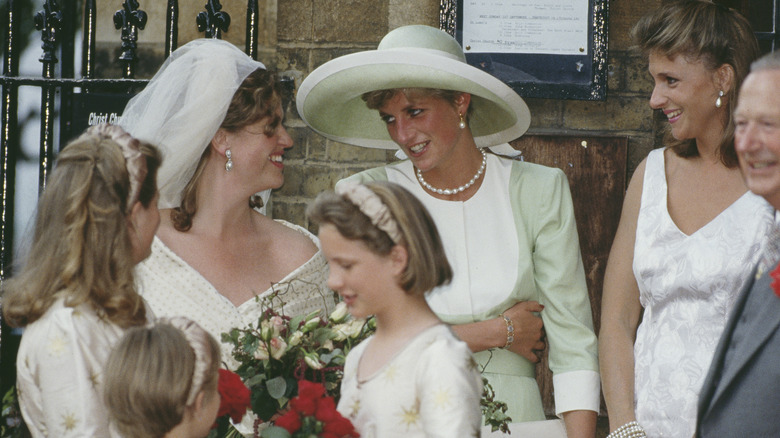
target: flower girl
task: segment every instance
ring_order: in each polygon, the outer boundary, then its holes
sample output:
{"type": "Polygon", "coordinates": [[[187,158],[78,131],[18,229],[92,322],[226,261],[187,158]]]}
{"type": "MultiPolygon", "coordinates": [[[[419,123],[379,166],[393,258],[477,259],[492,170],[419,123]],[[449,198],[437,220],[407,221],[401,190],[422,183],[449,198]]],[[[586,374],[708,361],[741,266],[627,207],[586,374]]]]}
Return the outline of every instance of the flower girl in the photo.
{"type": "Polygon", "coordinates": [[[132,137],[118,126],[98,125],[89,129],[61,151],[47,185],[39,200],[33,238],[26,264],[16,276],[3,285],[3,314],[10,326],[25,327],[17,358],[17,387],[22,415],[33,437],[109,437],[108,420],[101,394],[103,365],[111,349],[127,328],[147,324],[147,314],[144,302],[134,288],[133,266],[149,255],[151,242],[158,225],[156,174],[161,159],[157,149],[132,137]]]}
{"type": "Polygon", "coordinates": [[[123,438],[160,437],[171,438],[202,438],[208,434],[216,418],[220,404],[220,396],[217,390],[220,364],[220,347],[216,340],[196,323],[184,317],[170,317],[149,328],[141,327],[130,329],[117,344],[106,362],[104,397],[114,427],[123,438]]]}
{"type": "Polygon", "coordinates": [[[469,349],[430,309],[425,299],[425,292],[450,280],[452,273],[434,223],[422,204],[406,190],[392,183],[372,182],[364,185],[347,183],[339,186],[336,191],[320,194],[307,211],[310,219],[319,225],[319,238],[330,267],[328,285],[340,295],[354,317],[359,318],[376,315],[376,333],[354,348],[347,357],[338,410],[353,423],[362,437],[434,437],[479,436],[481,416],[480,405],[482,383],[469,349]]]}

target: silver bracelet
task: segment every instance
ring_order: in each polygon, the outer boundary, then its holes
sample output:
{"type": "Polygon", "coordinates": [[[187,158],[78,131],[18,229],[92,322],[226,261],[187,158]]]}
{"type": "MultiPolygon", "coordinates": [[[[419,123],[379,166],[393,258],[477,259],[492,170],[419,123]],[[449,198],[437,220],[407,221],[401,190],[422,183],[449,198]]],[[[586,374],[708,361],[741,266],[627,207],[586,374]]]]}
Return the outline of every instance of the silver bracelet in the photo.
{"type": "Polygon", "coordinates": [[[646,438],[647,436],[644,430],[641,426],[637,421],[632,421],[621,426],[609,434],[606,438],[646,438]]]}

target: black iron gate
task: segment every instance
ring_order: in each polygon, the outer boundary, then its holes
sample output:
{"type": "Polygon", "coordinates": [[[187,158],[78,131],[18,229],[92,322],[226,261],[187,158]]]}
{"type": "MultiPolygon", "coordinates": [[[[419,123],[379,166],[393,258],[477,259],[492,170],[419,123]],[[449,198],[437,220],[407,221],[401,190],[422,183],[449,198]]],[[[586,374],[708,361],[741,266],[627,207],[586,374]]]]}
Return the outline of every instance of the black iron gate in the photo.
{"type": "MultiPolygon", "coordinates": [[[[118,9],[113,16],[113,27],[121,31],[120,54],[115,61],[121,66],[121,78],[96,78],[96,51],[97,0],[44,0],[41,10],[31,12],[30,0],[5,0],[3,7],[3,74],[0,78],[2,90],[2,130],[0,134],[0,244],[0,282],[11,275],[12,264],[16,170],[20,157],[19,86],[31,86],[41,89],[38,173],[38,191],[43,191],[55,156],[60,147],[82,130],[86,122],[82,108],[90,102],[101,101],[101,94],[110,93],[114,102],[122,108],[127,100],[146,85],[147,80],[135,79],[138,33],[144,29],[148,17],[140,0],[113,0],[118,9]],[[19,61],[25,41],[21,41],[19,23],[31,18],[20,16],[21,12],[33,13],[35,31],[40,33],[42,73],[40,77],[19,77],[19,61]],[[81,74],[78,78],[74,75],[75,42],[78,29],[82,31],[81,74]]],[[[0,399],[15,382],[15,359],[19,336],[0,320],[0,399]]],[[[228,31],[230,17],[222,8],[219,0],[207,0],[203,10],[194,17],[181,17],[182,21],[193,19],[206,38],[221,38],[221,34],[228,31]]],[[[257,60],[258,36],[258,0],[246,0],[246,53],[257,60]]],[[[167,0],[164,58],[178,47],[179,1],[167,0]]]]}

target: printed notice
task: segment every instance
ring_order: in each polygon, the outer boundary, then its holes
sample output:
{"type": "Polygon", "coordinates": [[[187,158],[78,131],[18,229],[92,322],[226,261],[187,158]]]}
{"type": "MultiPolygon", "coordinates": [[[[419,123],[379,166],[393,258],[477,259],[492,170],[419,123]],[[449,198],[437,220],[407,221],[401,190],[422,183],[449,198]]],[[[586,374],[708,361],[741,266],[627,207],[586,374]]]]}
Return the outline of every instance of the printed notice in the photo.
{"type": "Polygon", "coordinates": [[[515,53],[571,55],[587,55],[588,39],[588,1],[582,0],[463,0],[463,45],[465,53],[515,53]]]}

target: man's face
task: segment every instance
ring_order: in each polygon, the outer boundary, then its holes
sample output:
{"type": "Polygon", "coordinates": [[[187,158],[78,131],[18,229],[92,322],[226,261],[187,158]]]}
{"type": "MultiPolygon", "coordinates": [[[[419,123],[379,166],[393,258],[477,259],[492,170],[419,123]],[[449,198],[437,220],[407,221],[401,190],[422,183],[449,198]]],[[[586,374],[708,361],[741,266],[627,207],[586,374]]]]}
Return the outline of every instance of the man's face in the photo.
{"type": "Polygon", "coordinates": [[[780,69],[761,71],[749,74],[742,86],[734,116],[736,126],[735,135],[735,146],[743,176],[749,190],[763,197],[777,209],[780,209],[780,69]]]}

